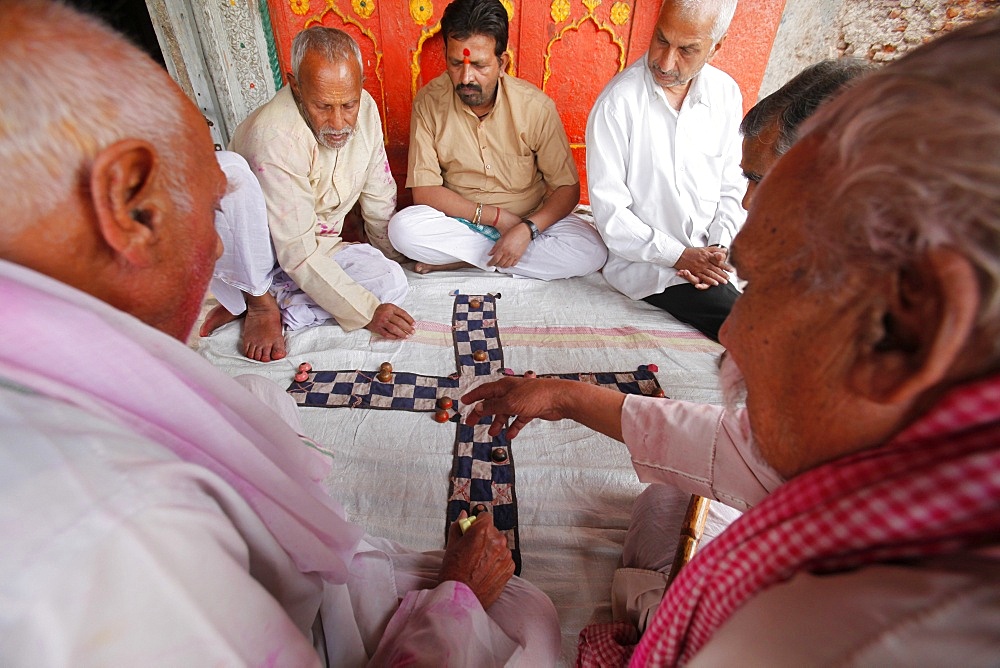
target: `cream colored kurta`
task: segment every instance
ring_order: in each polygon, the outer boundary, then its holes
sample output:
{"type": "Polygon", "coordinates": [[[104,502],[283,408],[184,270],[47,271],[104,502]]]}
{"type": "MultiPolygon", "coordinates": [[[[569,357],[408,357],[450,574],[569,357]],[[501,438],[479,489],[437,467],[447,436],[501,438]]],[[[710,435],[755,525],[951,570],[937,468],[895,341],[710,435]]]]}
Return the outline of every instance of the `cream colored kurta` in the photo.
{"type": "Polygon", "coordinates": [[[290,90],[287,86],[244,121],[236,130],[229,148],[244,156],[260,182],[267,203],[268,221],[279,265],[317,304],[334,316],[340,326],[349,332],[369,324],[380,302],[373,294],[353,281],[331,257],[345,246],[340,236],[344,219],[356,203],[360,204],[370,242],[392,261],[401,257],[391,247],[386,232],[388,221],[395,209],[396,186],[386,156],[380,118],[374,100],[364,90],[355,133],[343,148],[335,150],[320,146],[300,114],[290,90]]]}

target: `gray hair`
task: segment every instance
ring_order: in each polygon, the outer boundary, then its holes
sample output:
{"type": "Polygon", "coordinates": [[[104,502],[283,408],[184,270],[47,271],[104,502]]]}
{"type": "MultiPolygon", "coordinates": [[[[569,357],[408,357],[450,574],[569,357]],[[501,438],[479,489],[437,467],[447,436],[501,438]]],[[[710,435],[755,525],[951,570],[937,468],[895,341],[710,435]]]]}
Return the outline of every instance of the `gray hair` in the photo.
{"type": "Polygon", "coordinates": [[[746,115],[741,123],[740,130],[744,137],[756,138],[777,120],[778,136],[772,148],[775,156],[781,156],[791,147],[796,138],[798,128],[805,119],[811,116],[822,103],[838,94],[851,82],[861,75],[874,71],[877,66],[862,60],[846,58],[838,60],[825,60],[809,66],[776,91],[759,101],[746,115]]]}
{"type": "Polygon", "coordinates": [[[670,3],[681,10],[682,15],[691,16],[702,16],[709,8],[714,12],[715,18],[711,32],[711,38],[715,44],[727,33],[737,6],[737,0],[665,0],[663,4],[670,3]]]}
{"type": "Polygon", "coordinates": [[[144,139],[156,147],[162,158],[159,173],[180,211],[190,211],[191,202],[186,183],[188,161],[184,152],[187,142],[177,140],[189,134],[182,117],[184,99],[160,65],[100,21],[57,3],[4,1],[0,6],[0,151],[0,171],[5,179],[0,194],[0,209],[5,213],[1,237],[8,238],[47,213],[77,190],[87,188],[92,161],[103,148],[126,138],[144,139]]]}
{"type": "Polygon", "coordinates": [[[298,80],[301,63],[307,52],[315,51],[321,54],[331,63],[344,61],[354,57],[359,64],[360,70],[363,78],[364,67],[360,48],[356,41],[348,34],[342,30],[320,26],[313,26],[298,33],[293,41],[291,61],[292,75],[298,80]]]}
{"type": "Polygon", "coordinates": [[[812,249],[823,281],[836,280],[847,271],[869,271],[873,276],[887,267],[898,270],[932,247],[948,247],[965,256],[977,269],[982,305],[978,324],[982,332],[1000,332],[1000,91],[1000,14],[942,37],[859,81],[850,91],[822,108],[803,129],[823,139],[816,156],[819,192],[825,192],[827,214],[821,217],[824,228],[830,220],[843,222],[835,238],[818,230],[812,236],[825,247],[812,249]]]}

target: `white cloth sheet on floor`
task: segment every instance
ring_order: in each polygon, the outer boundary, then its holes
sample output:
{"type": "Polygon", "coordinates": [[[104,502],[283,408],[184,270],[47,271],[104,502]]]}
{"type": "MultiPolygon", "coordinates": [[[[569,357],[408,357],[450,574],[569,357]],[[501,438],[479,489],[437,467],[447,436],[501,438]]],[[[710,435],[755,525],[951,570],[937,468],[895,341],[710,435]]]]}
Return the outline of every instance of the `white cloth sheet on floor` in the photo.
{"type": "MultiPolygon", "coordinates": [[[[498,293],[497,318],[505,365],[517,373],[532,370],[540,374],[582,371],[625,371],[656,363],[658,380],[668,397],[714,403],[723,401],[718,386],[718,359],[723,348],[657,308],[629,299],[609,286],[601,274],[547,282],[464,270],[420,275],[408,271],[409,293],[401,305],[416,319],[416,333],[406,341],[387,341],[362,330],[347,333],[335,326],[321,326],[287,333],[288,358],[265,364],[248,360],[237,351],[240,323],[230,323],[196,344],[204,356],[229,374],[256,373],[288,386],[299,363],[307,360],[316,370],[375,369],[388,360],[396,370],[444,377],[457,371],[452,335],[453,290],[468,294],[498,293]]],[[[591,620],[611,621],[610,587],[620,556],[633,500],[643,490],[624,445],[569,421],[531,423],[513,442],[511,453],[515,466],[523,576],[549,595],[558,609],[562,634],[562,665],[574,665],[578,632],[591,620]]],[[[351,518],[372,533],[421,550],[443,546],[448,488],[456,431],[455,424],[437,424],[430,413],[340,408],[300,408],[305,433],[332,455],[333,467],[326,481],[351,518]]]]}

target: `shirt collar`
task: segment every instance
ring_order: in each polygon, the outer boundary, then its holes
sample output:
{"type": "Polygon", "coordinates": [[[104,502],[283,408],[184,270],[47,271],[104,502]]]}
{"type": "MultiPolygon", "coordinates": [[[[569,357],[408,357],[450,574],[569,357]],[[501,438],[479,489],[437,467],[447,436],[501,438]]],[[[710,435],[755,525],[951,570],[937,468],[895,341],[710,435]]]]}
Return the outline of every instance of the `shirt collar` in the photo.
{"type": "MultiPolygon", "coordinates": [[[[706,64],[693,80],[682,104],[682,108],[699,104],[710,106],[709,98],[706,94],[703,74],[710,65],[706,64]]],[[[649,69],[647,52],[642,58],[643,79],[649,96],[651,100],[658,99],[671,108],[665,94],[660,86],[655,82],[649,69]]]]}

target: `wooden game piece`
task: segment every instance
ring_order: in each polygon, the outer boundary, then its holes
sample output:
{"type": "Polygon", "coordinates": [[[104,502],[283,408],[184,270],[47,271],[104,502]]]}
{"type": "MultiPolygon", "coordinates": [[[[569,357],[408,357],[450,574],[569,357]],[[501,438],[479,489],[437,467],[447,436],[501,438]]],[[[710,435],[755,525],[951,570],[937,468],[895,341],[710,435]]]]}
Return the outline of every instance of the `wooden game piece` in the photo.
{"type": "Polygon", "coordinates": [[[478,299],[471,299],[469,302],[469,307],[472,309],[478,309],[480,308],[482,304],[480,300],[478,299]]]}
{"type": "Polygon", "coordinates": [[[381,382],[386,383],[391,382],[392,378],[392,374],[393,368],[390,362],[383,362],[379,368],[379,373],[377,376],[377,380],[381,382]]]}
{"type": "Polygon", "coordinates": [[[467,531],[476,520],[476,516],[471,516],[469,517],[461,518],[457,520],[462,533],[464,535],[467,531]]]}
{"type": "Polygon", "coordinates": [[[294,375],[294,380],[299,383],[307,381],[309,377],[308,373],[305,371],[299,371],[294,375]]]}
{"type": "Polygon", "coordinates": [[[443,423],[448,422],[450,418],[450,413],[446,410],[439,410],[435,412],[434,418],[436,422],[443,423]]]}
{"type": "Polygon", "coordinates": [[[450,409],[453,405],[453,401],[450,397],[444,396],[437,399],[437,408],[445,410],[450,409]]]}
{"type": "Polygon", "coordinates": [[[507,460],[507,452],[505,448],[498,447],[493,449],[491,453],[491,459],[496,463],[501,463],[507,460]]]}
{"type": "Polygon", "coordinates": [[[653,392],[652,396],[654,397],[658,397],[660,398],[665,397],[665,393],[663,389],[662,388],[658,388],[653,392]]]}
{"type": "Polygon", "coordinates": [[[535,372],[530,370],[524,373],[524,378],[536,378],[537,376],[535,372]]]}
{"type": "Polygon", "coordinates": [[[312,371],[313,368],[311,364],[307,362],[303,362],[299,364],[298,369],[299,372],[304,372],[308,373],[312,371]]]}
{"type": "Polygon", "coordinates": [[[488,357],[488,353],[484,350],[475,350],[472,355],[474,361],[480,362],[487,361],[488,357]]]}
{"type": "Polygon", "coordinates": [[[486,506],[483,504],[476,504],[472,509],[472,515],[475,516],[486,511],[486,506]]]}

